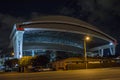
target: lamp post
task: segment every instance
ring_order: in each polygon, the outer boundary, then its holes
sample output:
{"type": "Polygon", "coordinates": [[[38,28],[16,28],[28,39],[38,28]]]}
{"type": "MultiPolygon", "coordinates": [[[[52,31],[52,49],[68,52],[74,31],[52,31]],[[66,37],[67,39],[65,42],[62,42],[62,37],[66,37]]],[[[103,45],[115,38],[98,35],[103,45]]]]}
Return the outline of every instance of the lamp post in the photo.
{"type": "Polygon", "coordinates": [[[90,39],[90,37],[89,36],[85,36],[84,41],[84,55],[85,67],[87,70],[87,59],[86,46],[86,41],[89,41],[90,39]]]}

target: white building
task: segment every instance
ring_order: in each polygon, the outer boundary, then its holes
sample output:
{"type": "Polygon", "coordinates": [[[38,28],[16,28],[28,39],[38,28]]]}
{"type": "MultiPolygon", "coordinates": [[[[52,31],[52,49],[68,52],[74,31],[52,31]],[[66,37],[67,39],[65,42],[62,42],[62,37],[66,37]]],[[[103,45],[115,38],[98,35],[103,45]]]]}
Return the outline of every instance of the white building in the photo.
{"type": "Polygon", "coordinates": [[[13,56],[16,58],[20,58],[25,55],[33,56],[39,53],[44,53],[45,50],[53,50],[53,52],[58,51],[63,51],[74,52],[83,54],[83,40],[84,36],[88,35],[93,38],[92,39],[91,44],[87,44],[87,50],[90,51],[95,52],[96,50],[99,54],[99,56],[103,56],[106,54],[105,50],[108,49],[109,51],[109,55],[115,55],[116,40],[112,37],[106,34],[95,27],[87,23],[75,18],[64,16],[43,16],[38,20],[34,20],[29,22],[25,22],[17,24],[14,25],[10,37],[11,42],[10,43],[10,48],[11,46],[14,50],[15,55],[13,56]]]}

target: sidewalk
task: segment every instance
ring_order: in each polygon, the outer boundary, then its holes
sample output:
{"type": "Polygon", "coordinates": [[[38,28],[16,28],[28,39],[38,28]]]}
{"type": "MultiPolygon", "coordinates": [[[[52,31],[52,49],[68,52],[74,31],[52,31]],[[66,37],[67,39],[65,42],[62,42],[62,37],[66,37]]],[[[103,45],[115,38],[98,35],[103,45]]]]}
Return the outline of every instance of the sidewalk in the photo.
{"type": "Polygon", "coordinates": [[[17,73],[21,73],[19,72],[14,71],[12,72],[0,72],[0,74],[12,74],[13,72],[13,74],[17,73]]]}

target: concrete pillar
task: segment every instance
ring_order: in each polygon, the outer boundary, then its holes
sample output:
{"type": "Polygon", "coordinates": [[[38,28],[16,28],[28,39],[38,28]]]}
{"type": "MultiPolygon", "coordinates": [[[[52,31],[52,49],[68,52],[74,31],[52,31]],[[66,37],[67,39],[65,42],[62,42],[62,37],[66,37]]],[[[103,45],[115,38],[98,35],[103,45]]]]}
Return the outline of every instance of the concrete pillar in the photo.
{"type": "Polygon", "coordinates": [[[56,51],[52,51],[50,55],[50,62],[52,62],[56,60],[56,51]]]}
{"type": "Polygon", "coordinates": [[[113,46],[113,54],[111,55],[115,55],[116,51],[115,53],[115,46],[113,46]]]}
{"type": "Polygon", "coordinates": [[[111,55],[115,55],[115,46],[114,45],[110,46],[109,50],[110,48],[110,53],[111,55]]]}
{"type": "Polygon", "coordinates": [[[111,56],[113,52],[113,51],[112,47],[110,47],[109,49],[110,51],[111,56]]]}
{"type": "Polygon", "coordinates": [[[104,53],[104,49],[101,49],[101,57],[103,57],[104,53]]]}
{"type": "MultiPolygon", "coordinates": [[[[104,52],[103,51],[104,51],[104,49],[109,49],[110,50],[110,53],[111,55],[115,55],[115,47],[117,46],[114,44],[103,45],[103,46],[95,47],[95,48],[90,49],[90,51],[97,51],[98,50],[99,51],[99,55],[102,56],[104,55],[104,52]],[[101,49],[101,50],[100,49],[101,49]],[[100,51],[99,50],[100,50],[100,51]]],[[[105,54],[108,54],[109,55],[109,53],[105,53],[105,54]]]]}
{"type": "Polygon", "coordinates": [[[103,53],[104,55],[103,50],[105,49],[99,49],[99,56],[103,57],[103,53]]]}
{"type": "Polygon", "coordinates": [[[34,51],[33,49],[32,51],[32,57],[34,57],[35,56],[34,51]]]}
{"type": "Polygon", "coordinates": [[[16,31],[14,37],[13,42],[14,54],[15,54],[14,57],[16,58],[20,58],[24,55],[22,55],[23,51],[22,53],[23,45],[23,37],[24,31],[16,31]]]}

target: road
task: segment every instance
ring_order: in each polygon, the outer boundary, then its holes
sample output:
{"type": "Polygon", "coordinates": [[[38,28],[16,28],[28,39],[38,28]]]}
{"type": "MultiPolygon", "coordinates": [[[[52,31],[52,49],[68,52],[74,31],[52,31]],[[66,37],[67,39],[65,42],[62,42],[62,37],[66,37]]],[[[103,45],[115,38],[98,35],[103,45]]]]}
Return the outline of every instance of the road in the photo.
{"type": "Polygon", "coordinates": [[[0,76],[0,80],[120,80],[120,68],[104,68],[102,69],[87,69],[87,70],[85,69],[81,70],[77,70],[63,71],[58,71],[44,72],[28,73],[4,73],[2,74],[1,72],[0,76]]]}

